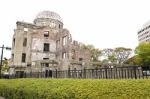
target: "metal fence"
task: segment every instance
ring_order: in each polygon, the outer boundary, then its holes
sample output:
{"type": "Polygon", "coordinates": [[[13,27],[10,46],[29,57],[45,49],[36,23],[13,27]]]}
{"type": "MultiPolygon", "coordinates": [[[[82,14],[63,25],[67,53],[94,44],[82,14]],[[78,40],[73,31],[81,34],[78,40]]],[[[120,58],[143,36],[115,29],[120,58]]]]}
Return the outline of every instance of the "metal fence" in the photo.
{"type": "Polygon", "coordinates": [[[125,67],[121,67],[105,68],[88,69],[85,68],[81,70],[77,70],[75,67],[72,71],[70,68],[67,70],[62,70],[60,71],[56,69],[57,70],[46,70],[43,72],[32,72],[26,73],[22,71],[21,71],[15,72],[17,73],[13,75],[9,75],[8,79],[9,78],[33,78],[31,77],[36,78],[91,78],[95,79],[93,78],[100,79],[139,79],[143,78],[141,79],[149,78],[150,74],[150,68],[146,68],[146,69],[140,66],[127,66],[125,67]]]}

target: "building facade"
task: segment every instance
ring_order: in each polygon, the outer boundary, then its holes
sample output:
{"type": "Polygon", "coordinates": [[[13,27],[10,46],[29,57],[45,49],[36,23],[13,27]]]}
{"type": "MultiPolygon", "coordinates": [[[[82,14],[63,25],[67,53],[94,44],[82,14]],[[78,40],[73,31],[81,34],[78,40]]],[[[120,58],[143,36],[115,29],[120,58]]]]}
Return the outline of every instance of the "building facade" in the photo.
{"type": "Polygon", "coordinates": [[[138,37],[139,43],[143,42],[147,42],[150,41],[150,22],[148,22],[144,24],[142,28],[138,31],[138,37]]]}
{"type": "Polygon", "coordinates": [[[41,11],[36,17],[32,23],[23,22],[19,21],[16,22],[16,28],[14,31],[13,39],[12,40],[12,45],[11,66],[10,72],[12,73],[21,72],[19,71],[25,72],[29,72],[32,67],[32,72],[50,70],[56,69],[59,70],[66,70],[69,68],[74,69],[72,68],[82,69],[86,64],[84,63],[88,63],[90,61],[91,55],[89,51],[84,49],[81,47],[83,44],[71,39],[73,38],[72,37],[68,29],[63,28],[63,23],[62,19],[57,13],[49,11],[41,11]],[[41,70],[41,67],[45,67],[46,68],[41,70]]]}

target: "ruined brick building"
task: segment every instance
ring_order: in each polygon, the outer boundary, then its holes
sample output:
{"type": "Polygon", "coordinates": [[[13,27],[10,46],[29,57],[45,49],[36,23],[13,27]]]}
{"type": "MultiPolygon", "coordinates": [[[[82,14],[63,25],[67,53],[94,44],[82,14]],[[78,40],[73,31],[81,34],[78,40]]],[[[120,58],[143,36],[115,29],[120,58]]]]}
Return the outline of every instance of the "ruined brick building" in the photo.
{"type": "Polygon", "coordinates": [[[76,68],[78,69],[82,69],[90,60],[90,55],[89,51],[82,48],[81,49],[82,43],[72,40],[72,37],[68,29],[64,29],[63,27],[63,23],[62,19],[57,13],[49,11],[41,11],[36,17],[32,23],[23,22],[19,21],[16,22],[16,28],[14,31],[12,46],[12,55],[11,59],[12,59],[10,72],[12,73],[21,72],[29,72],[32,67],[32,72],[51,70],[57,69],[58,70],[67,70],[68,68],[72,69],[76,68]],[[41,68],[41,67],[45,67],[46,68],[41,68]]]}

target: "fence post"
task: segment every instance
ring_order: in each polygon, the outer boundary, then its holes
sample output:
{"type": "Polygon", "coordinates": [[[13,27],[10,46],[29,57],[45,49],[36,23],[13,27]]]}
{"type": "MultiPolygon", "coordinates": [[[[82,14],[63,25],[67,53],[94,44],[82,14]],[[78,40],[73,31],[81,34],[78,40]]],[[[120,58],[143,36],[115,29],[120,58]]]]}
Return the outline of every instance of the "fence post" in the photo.
{"type": "Polygon", "coordinates": [[[99,68],[99,78],[98,76],[99,79],[102,78],[102,70],[103,69],[99,68]]]}
{"type": "Polygon", "coordinates": [[[57,77],[57,68],[56,70],[56,79],[57,77]]]}
{"type": "Polygon", "coordinates": [[[96,68],[96,78],[98,78],[98,68],[96,68]]]}
{"type": "Polygon", "coordinates": [[[110,68],[111,76],[111,80],[113,77],[113,76],[112,73],[113,75],[112,71],[112,67],[110,68]]]}
{"type": "Polygon", "coordinates": [[[113,72],[112,70],[113,74],[113,79],[116,79],[116,67],[113,67],[113,72]]]}
{"type": "Polygon", "coordinates": [[[132,69],[130,69],[131,77],[132,80],[133,78],[133,74],[134,68],[132,69]]]}
{"type": "Polygon", "coordinates": [[[70,78],[70,66],[68,69],[68,78],[70,78]]]}
{"type": "Polygon", "coordinates": [[[128,78],[127,76],[128,80],[130,78],[129,67],[127,67],[127,72],[128,78]]]}
{"type": "Polygon", "coordinates": [[[134,74],[136,80],[137,78],[136,71],[136,67],[134,65],[133,69],[134,67],[134,74]]]}
{"type": "Polygon", "coordinates": [[[83,69],[81,69],[80,78],[83,78],[83,69]]]}
{"type": "Polygon", "coordinates": [[[30,78],[32,78],[32,68],[30,66],[31,71],[30,72],[30,78]]]}
{"type": "Polygon", "coordinates": [[[138,66],[137,70],[138,68],[138,77],[140,80],[141,76],[141,73],[140,72],[141,68],[138,66]]]}
{"type": "Polygon", "coordinates": [[[76,68],[74,68],[74,77],[77,78],[77,75],[76,68]]]}
{"type": "Polygon", "coordinates": [[[105,68],[105,77],[107,80],[107,68],[105,68]]]}
{"type": "Polygon", "coordinates": [[[125,76],[124,78],[126,79],[126,68],[124,68],[124,73],[125,73],[124,77],[125,76]]]}
{"type": "Polygon", "coordinates": [[[83,75],[85,79],[86,77],[86,68],[84,66],[84,75],[83,75]]]}
{"type": "Polygon", "coordinates": [[[120,72],[121,70],[118,66],[118,73],[119,71],[118,79],[121,79],[121,75],[120,72]]]}
{"type": "Polygon", "coordinates": [[[94,69],[91,69],[92,75],[91,73],[91,78],[94,78],[94,69]]]}
{"type": "Polygon", "coordinates": [[[143,80],[144,78],[143,67],[141,65],[141,69],[142,73],[141,71],[142,75],[143,80]]]}
{"type": "Polygon", "coordinates": [[[121,76],[122,74],[121,78],[124,79],[124,67],[121,67],[121,73],[122,71],[121,76]]]}
{"type": "Polygon", "coordinates": [[[115,74],[116,74],[115,78],[118,79],[118,71],[116,66],[115,69],[115,74]]]}

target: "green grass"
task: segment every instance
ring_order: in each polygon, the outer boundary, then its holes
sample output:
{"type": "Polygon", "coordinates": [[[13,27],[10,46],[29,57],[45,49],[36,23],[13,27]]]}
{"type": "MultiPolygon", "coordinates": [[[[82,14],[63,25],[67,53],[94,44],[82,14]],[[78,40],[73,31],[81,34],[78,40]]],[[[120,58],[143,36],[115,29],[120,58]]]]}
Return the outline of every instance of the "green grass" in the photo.
{"type": "Polygon", "coordinates": [[[89,79],[15,79],[7,80],[3,79],[1,80],[0,81],[0,96],[3,96],[7,99],[150,99],[150,80],[109,80],[89,79]]]}

